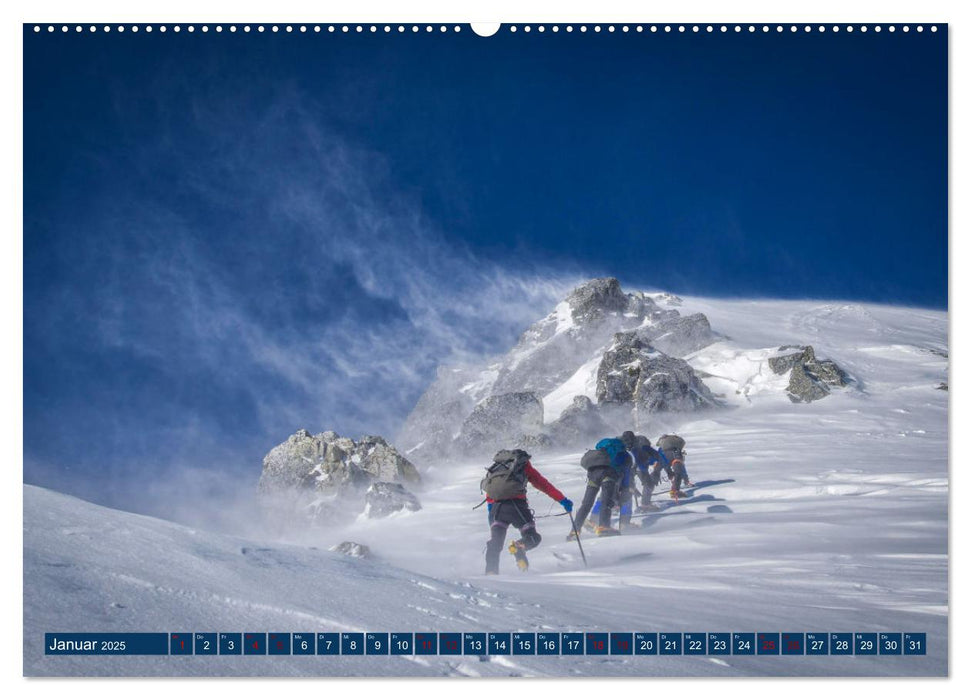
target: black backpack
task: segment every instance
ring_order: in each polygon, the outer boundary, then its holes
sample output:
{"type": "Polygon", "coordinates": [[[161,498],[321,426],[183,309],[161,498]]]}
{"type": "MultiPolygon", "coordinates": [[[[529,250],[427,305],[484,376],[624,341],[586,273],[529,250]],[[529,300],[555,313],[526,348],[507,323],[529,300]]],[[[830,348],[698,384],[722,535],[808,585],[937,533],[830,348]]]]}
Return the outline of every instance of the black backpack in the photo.
{"type": "Polygon", "coordinates": [[[609,455],[605,449],[593,449],[584,453],[581,459],[581,466],[587,470],[600,467],[612,467],[612,463],[609,455]]]}
{"type": "Polygon", "coordinates": [[[525,495],[527,478],[525,468],[531,456],[523,450],[515,450],[502,450],[495,455],[493,464],[487,468],[486,473],[480,484],[480,490],[490,498],[495,501],[503,500],[525,495]]]}

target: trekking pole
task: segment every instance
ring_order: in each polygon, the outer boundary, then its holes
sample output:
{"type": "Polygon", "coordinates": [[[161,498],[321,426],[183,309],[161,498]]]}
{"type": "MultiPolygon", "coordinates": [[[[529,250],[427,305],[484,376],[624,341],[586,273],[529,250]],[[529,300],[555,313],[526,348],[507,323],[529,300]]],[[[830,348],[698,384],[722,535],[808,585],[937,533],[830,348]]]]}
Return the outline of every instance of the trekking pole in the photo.
{"type": "Polygon", "coordinates": [[[580,540],[580,534],[577,530],[573,516],[572,512],[568,511],[573,529],[576,534],[576,539],[579,549],[585,568],[587,568],[587,561],[584,554],[580,540]]]}

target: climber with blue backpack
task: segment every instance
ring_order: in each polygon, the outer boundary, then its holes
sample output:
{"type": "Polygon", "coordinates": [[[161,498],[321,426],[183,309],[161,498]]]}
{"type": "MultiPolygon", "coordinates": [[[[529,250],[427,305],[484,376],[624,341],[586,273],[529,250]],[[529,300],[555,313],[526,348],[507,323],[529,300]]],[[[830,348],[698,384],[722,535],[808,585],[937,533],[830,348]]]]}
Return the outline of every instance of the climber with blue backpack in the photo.
{"type": "Polygon", "coordinates": [[[623,480],[625,473],[629,473],[632,459],[619,438],[605,438],[597,443],[594,449],[586,452],[581,459],[581,466],[587,470],[587,484],[585,493],[573,524],[573,529],[568,536],[568,540],[576,539],[581,528],[597,497],[598,493],[602,495],[602,506],[599,512],[599,523],[594,530],[598,537],[620,535],[619,531],[610,526],[610,522],[618,485],[623,480]]]}
{"type": "Polygon", "coordinates": [[[508,528],[511,524],[520,531],[521,538],[512,542],[507,549],[514,555],[518,567],[523,571],[527,570],[529,564],[525,552],[538,546],[542,538],[536,530],[535,521],[527,500],[526,485],[530,484],[560,504],[568,514],[572,509],[574,504],[549,482],[530,462],[530,455],[522,449],[498,451],[480,484],[481,491],[485,493],[491,534],[486,547],[486,575],[498,574],[500,555],[508,528]]]}

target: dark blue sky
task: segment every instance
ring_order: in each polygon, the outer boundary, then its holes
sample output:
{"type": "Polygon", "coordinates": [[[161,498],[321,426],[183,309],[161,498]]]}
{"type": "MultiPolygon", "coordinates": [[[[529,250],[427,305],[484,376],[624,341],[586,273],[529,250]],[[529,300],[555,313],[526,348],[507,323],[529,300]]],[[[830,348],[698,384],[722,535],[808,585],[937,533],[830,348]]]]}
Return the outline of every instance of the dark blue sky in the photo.
{"type": "Polygon", "coordinates": [[[939,33],[515,34],[336,34],[40,33],[25,28],[24,115],[25,479],[119,505],[174,471],[236,473],[249,489],[265,452],[295,429],[393,432],[442,359],[501,351],[570,284],[585,276],[615,274],[626,284],[700,295],[852,299],[944,308],[947,304],[947,35],[939,33]]]}

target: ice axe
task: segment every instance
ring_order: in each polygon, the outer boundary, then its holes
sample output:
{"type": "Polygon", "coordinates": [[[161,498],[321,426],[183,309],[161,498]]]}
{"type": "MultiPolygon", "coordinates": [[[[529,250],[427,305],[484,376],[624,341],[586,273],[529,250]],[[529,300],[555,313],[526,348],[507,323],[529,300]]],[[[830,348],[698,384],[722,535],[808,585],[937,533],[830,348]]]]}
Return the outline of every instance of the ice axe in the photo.
{"type": "Polygon", "coordinates": [[[571,521],[571,525],[573,528],[573,532],[576,533],[576,539],[578,546],[585,568],[587,568],[587,561],[584,554],[580,540],[580,534],[576,527],[575,521],[571,511],[567,511],[571,521]]]}

